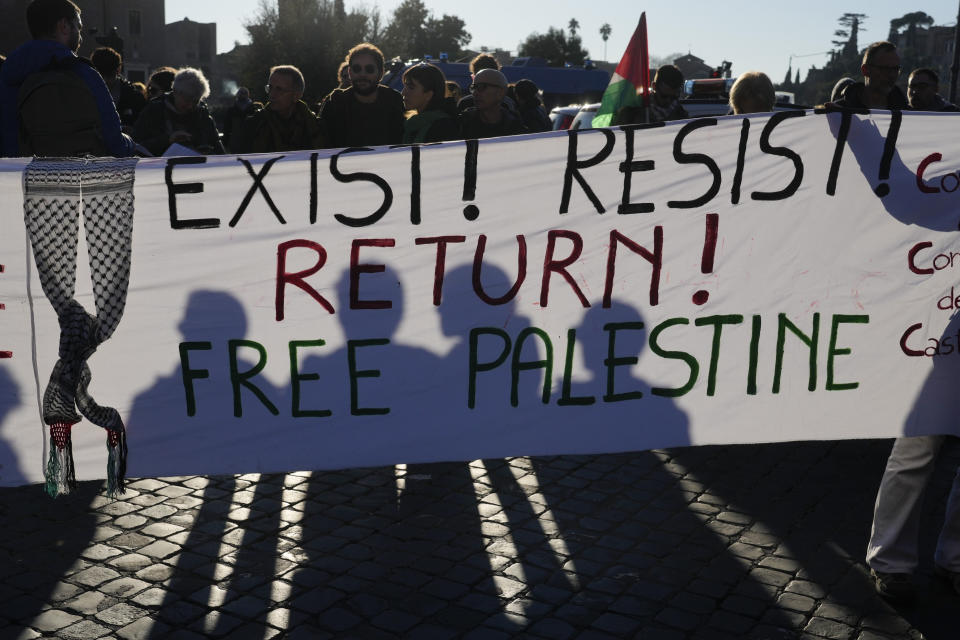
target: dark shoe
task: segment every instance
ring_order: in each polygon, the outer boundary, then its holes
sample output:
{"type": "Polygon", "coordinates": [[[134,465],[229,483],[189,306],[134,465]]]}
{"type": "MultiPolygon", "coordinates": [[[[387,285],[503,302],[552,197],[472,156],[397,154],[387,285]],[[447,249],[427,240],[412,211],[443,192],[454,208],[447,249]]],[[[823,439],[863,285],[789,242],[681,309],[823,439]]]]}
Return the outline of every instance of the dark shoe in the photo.
{"type": "Polygon", "coordinates": [[[899,603],[907,603],[911,602],[915,599],[916,591],[911,574],[905,573],[888,573],[871,570],[871,575],[874,581],[874,585],[877,592],[880,596],[892,602],[899,603]]]}
{"type": "Polygon", "coordinates": [[[955,594],[960,595],[960,572],[952,571],[938,565],[935,565],[935,574],[949,583],[955,594]]]}

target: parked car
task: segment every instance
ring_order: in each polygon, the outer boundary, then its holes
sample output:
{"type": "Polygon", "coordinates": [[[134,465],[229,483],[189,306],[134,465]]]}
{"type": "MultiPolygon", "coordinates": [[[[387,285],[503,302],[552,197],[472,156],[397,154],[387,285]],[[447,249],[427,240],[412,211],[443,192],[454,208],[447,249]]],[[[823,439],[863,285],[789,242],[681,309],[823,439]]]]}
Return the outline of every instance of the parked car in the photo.
{"type": "Polygon", "coordinates": [[[552,123],[552,131],[569,129],[574,119],[582,106],[578,104],[554,107],[550,112],[549,117],[552,123]]]}
{"type": "Polygon", "coordinates": [[[591,104],[583,105],[574,118],[569,128],[575,130],[584,129],[588,129],[592,127],[592,122],[598,111],[602,103],[593,103],[591,104]]]}

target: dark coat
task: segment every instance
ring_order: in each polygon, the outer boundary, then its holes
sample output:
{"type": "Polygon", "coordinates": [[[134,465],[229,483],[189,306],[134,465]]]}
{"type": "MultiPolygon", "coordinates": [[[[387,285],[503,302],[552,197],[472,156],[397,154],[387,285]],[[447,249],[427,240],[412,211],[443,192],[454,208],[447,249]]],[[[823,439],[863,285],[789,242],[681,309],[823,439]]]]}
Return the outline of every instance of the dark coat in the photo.
{"type": "Polygon", "coordinates": [[[254,153],[319,149],[326,147],[326,139],[320,122],[304,101],[299,101],[295,106],[293,113],[289,119],[285,119],[269,108],[269,103],[246,118],[234,134],[230,149],[234,153],[254,153]]]}
{"type": "Polygon", "coordinates": [[[504,107],[500,106],[502,117],[500,123],[494,124],[486,123],[481,119],[479,109],[471,108],[459,115],[461,135],[464,139],[479,139],[515,135],[529,132],[520,119],[504,107]]]}
{"type": "Polygon", "coordinates": [[[226,153],[219,139],[219,133],[206,105],[201,101],[193,111],[181,115],[175,111],[173,105],[173,93],[169,92],[149,102],[142,112],[135,125],[133,135],[135,141],[143,146],[156,156],[162,155],[170,145],[170,137],[176,131],[187,131],[192,137],[192,141],[183,145],[203,154],[220,154],[226,153]]]}
{"type": "MultiPolygon", "coordinates": [[[[864,82],[856,82],[847,86],[841,99],[827,104],[834,107],[858,109],[867,109],[863,96],[866,89],[864,82]]],[[[906,97],[899,87],[894,86],[887,96],[887,100],[886,109],[908,110],[910,108],[906,97]]]]}
{"type": "Polygon", "coordinates": [[[133,144],[131,139],[122,133],[120,119],[108,89],[101,76],[86,60],[79,58],[66,46],[51,40],[31,40],[19,47],[7,58],[0,73],[0,148],[4,157],[17,157],[19,145],[19,116],[17,110],[19,90],[29,75],[54,67],[67,68],[81,78],[90,91],[100,116],[100,132],[108,154],[118,157],[133,155],[133,144]]]}
{"type": "Polygon", "coordinates": [[[353,88],[337,89],[330,94],[323,104],[319,116],[326,133],[328,146],[333,148],[374,146],[398,144],[402,141],[404,122],[404,109],[401,93],[380,84],[377,88],[377,100],[372,103],[364,103],[357,100],[353,88]]]}

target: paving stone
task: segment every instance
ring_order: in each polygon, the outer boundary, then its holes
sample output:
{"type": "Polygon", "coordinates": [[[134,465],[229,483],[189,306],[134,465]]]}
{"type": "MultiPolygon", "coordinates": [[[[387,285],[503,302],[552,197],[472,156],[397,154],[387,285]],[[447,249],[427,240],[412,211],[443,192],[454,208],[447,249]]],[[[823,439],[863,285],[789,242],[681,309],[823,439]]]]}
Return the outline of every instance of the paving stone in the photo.
{"type": "Polygon", "coordinates": [[[123,554],[123,552],[115,548],[102,544],[94,544],[94,545],[83,550],[81,554],[83,557],[93,561],[103,561],[114,556],[123,554]]]}
{"type": "Polygon", "coordinates": [[[96,591],[87,591],[82,593],[75,598],[65,602],[62,606],[79,614],[88,615],[92,615],[99,611],[102,605],[108,604],[108,597],[96,591]]]}
{"type": "Polygon", "coordinates": [[[177,595],[158,587],[152,587],[135,595],[131,601],[143,607],[153,608],[160,607],[165,601],[170,600],[178,599],[177,595]]]}
{"type": "Polygon", "coordinates": [[[122,602],[97,613],[94,617],[103,622],[115,626],[125,626],[146,615],[147,612],[137,607],[122,602]]]}
{"type": "Polygon", "coordinates": [[[113,524],[118,527],[129,530],[135,529],[143,525],[148,522],[148,519],[142,515],[133,513],[116,518],[113,522],[113,524]]]}
{"type": "Polygon", "coordinates": [[[89,587],[94,587],[106,581],[118,578],[120,574],[113,570],[106,567],[95,566],[83,570],[71,576],[71,580],[89,587]]]}
{"type": "Polygon", "coordinates": [[[92,621],[85,620],[58,631],[57,637],[68,640],[91,640],[105,637],[111,634],[111,630],[92,621]]]}
{"type": "Polygon", "coordinates": [[[146,535],[158,538],[166,538],[175,534],[183,531],[183,527],[165,522],[156,522],[143,528],[141,532],[146,535]]]}
{"type": "Polygon", "coordinates": [[[40,614],[30,622],[30,626],[34,627],[44,632],[54,632],[63,628],[71,625],[81,619],[80,617],[59,609],[51,609],[40,614]]]}
{"type": "Polygon", "coordinates": [[[606,613],[597,618],[593,623],[593,627],[603,630],[619,638],[630,637],[641,624],[640,620],[612,613],[606,613]]]}
{"type": "Polygon", "coordinates": [[[402,634],[416,625],[420,622],[420,618],[405,612],[394,610],[387,610],[372,619],[372,624],[391,633],[402,634]]]}
{"type": "Polygon", "coordinates": [[[816,605],[816,600],[807,596],[791,593],[783,593],[777,600],[777,606],[790,610],[803,613],[810,613],[816,605]]]}
{"type": "Polygon", "coordinates": [[[100,586],[99,589],[102,593],[120,598],[128,598],[149,587],[150,584],[141,580],[130,577],[124,577],[107,583],[100,586]]]}
{"type": "Polygon", "coordinates": [[[115,632],[118,637],[124,640],[149,640],[150,638],[167,637],[171,634],[172,629],[168,626],[149,617],[143,617],[119,629],[115,632]]]}
{"type": "Polygon", "coordinates": [[[171,566],[159,563],[144,568],[136,572],[136,577],[152,583],[164,582],[170,578],[176,570],[171,566]]]}
{"type": "Polygon", "coordinates": [[[176,553],[180,550],[180,546],[166,541],[160,540],[139,548],[138,553],[157,559],[164,559],[176,553]]]}
{"type": "Polygon", "coordinates": [[[811,619],[804,629],[805,632],[812,635],[835,640],[846,640],[853,637],[855,631],[854,627],[832,620],[816,617],[811,619]]]}

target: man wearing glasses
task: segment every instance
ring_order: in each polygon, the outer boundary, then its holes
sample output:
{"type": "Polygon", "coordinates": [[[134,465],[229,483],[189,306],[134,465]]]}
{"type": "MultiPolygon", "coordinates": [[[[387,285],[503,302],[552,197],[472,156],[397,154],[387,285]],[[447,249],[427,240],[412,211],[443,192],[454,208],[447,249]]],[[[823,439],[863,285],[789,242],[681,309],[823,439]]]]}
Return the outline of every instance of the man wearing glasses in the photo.
{"type": "Polygon", "coordinates": [[[318,149],[326,146],[320,122],[302,99],[305,87],[303,75],[297,67],[290,65],[272,67],[265,90],[269,100],[265,106],[246,118],[239,127],[230,150],[235,153],[254,153],[318,149]]]}
{"type": "Polygon", "coordinates": [[[960,110],[957,106],[947,101],[938,94],[939,86],[939,75],[931,68],[918,68],[911,72],[908,82],[908,100],[911,108],[916,111],[929,111],[956,112],[960,110]]]}
{"type": "Polygon", "coordinates": [[[336,89],[323,104],[320,116],[328,138],[327,146],[337,148],[399,144],[403,138],[404,110],[401,94],[393,89],[379,84],[384,72],[384,56],[377,47],[369,43],[361,43],[352,48],[347,54],[350,82],[348,89],[336,89]]]}
{"type": "Polygon", "coordinates": [[[869,45],[865,51],[861,68],[863,82],[850,84],[845,90],[841,99],[832,104],[838,107],[865,109],[910,109],[904,93],[895,85],[901,70],[900,59],[895,45],[884,40],[869,45]]]}
{"type": "Polygon", "coordinates": [[[461,133],[465,139],[477,139],[513,135],[527,132],[521,120],[502,104],[508,85],[506,77],[498,70],[486,68],[475,73],[470,89],[474,106],[463,112],[460,116],[461,133]]]}

